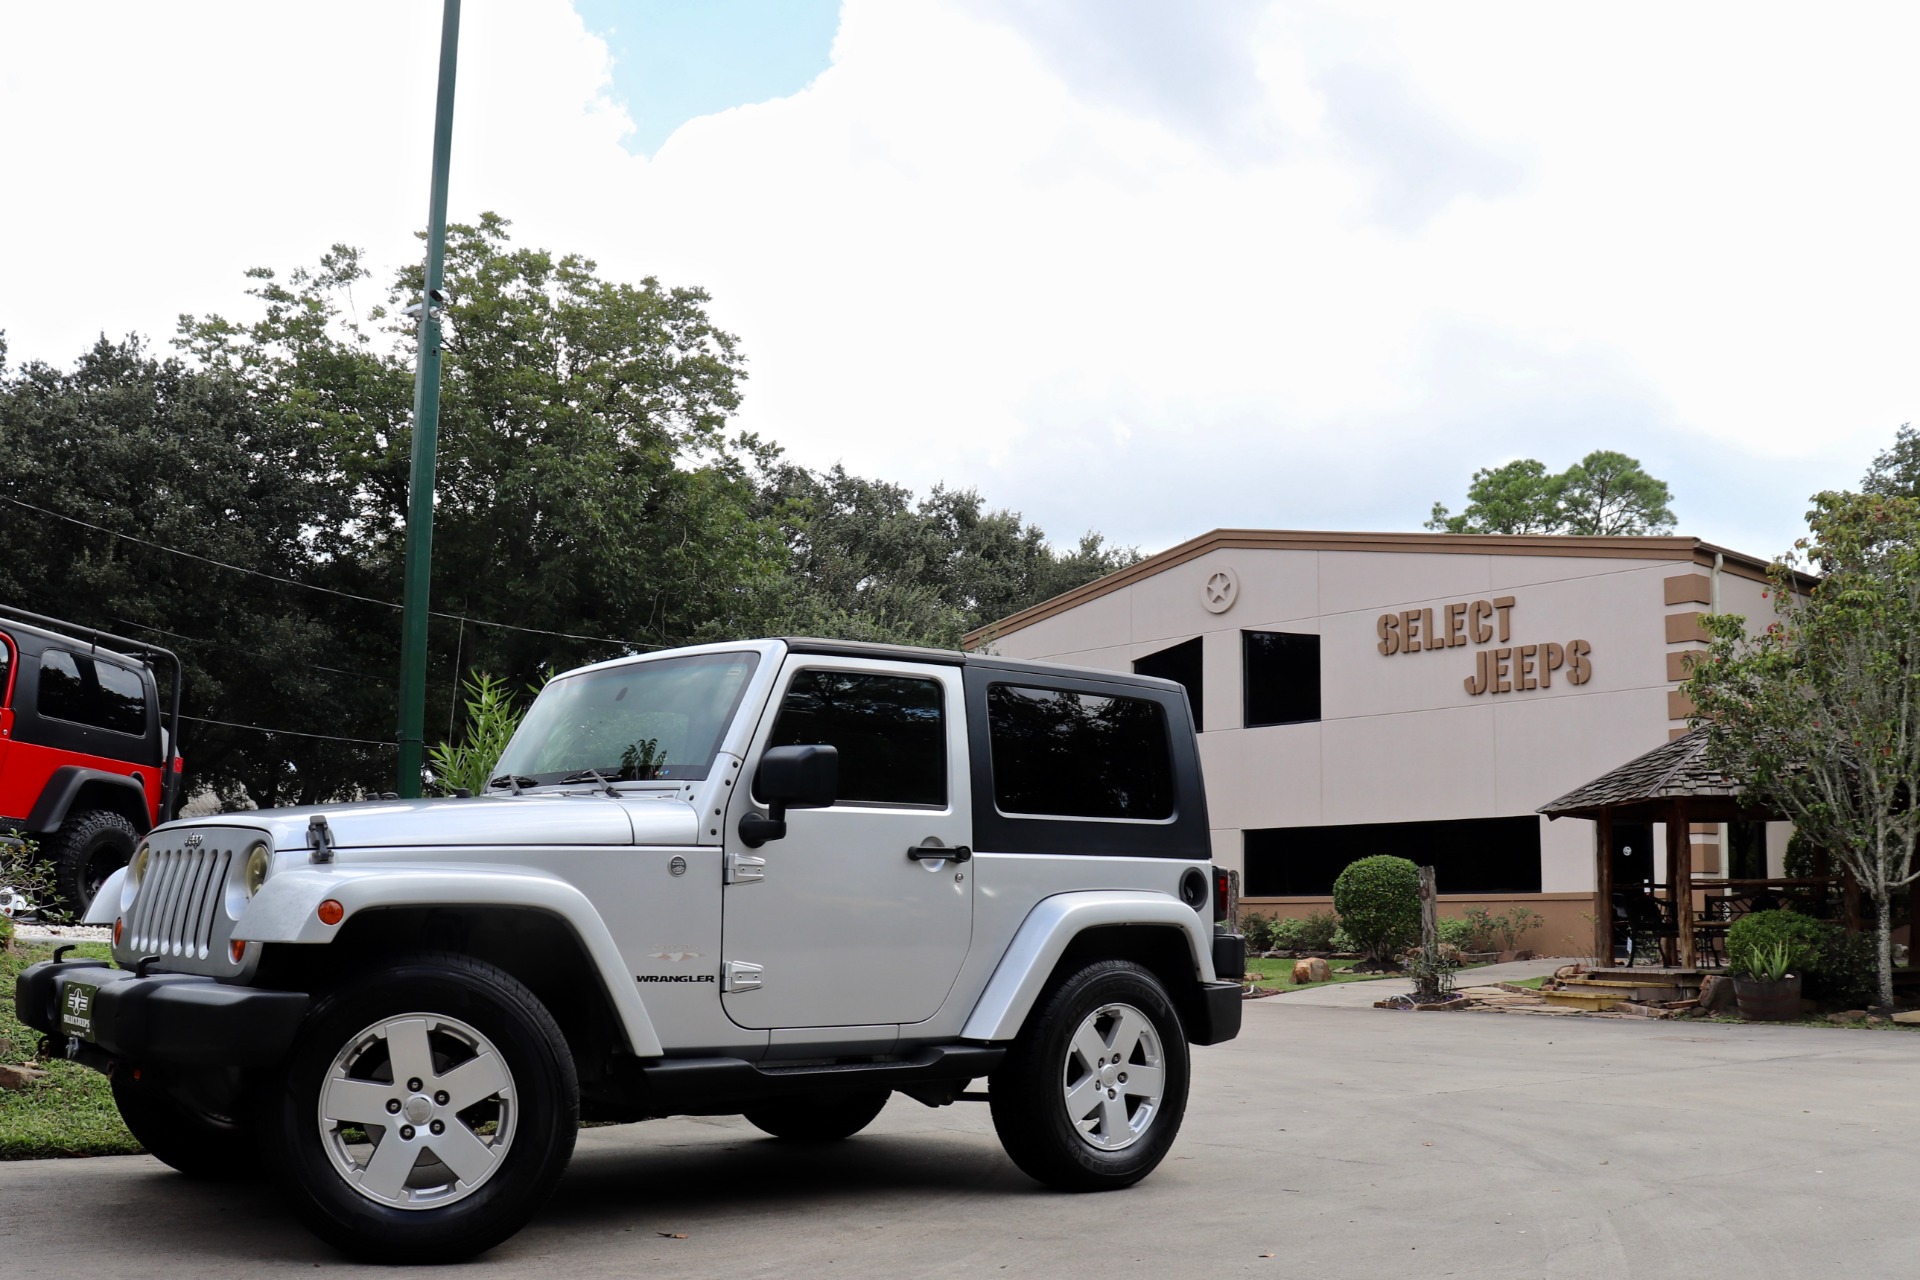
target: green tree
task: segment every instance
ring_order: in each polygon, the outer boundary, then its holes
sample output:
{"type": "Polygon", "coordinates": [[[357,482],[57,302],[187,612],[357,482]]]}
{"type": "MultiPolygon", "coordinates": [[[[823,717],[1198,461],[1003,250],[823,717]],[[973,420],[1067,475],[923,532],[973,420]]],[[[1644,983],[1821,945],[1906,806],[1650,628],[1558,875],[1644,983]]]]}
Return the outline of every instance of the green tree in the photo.
{"type": "Polygon", "coordinates": [[[1770,587],[1778,617],[1754,635],[1737,614],[1707,619],[1713,638],[1708,659],[1695,665],[1687,686],[1716,764],[1741,781],[1743,791],[1755,804],[1775,809],[1852,874],[1873,907],[1880,1004],[1893,1001],[1890,926],[1893,895],[1915,881],[1914,848],[1920,837],[1920,596],[1920,499],[1827,492],[1814,496],[1809,535],[1796,546],[1822,575],[1809,591],[1780,563],[1770,587]]]}
{"type": "Polygon", "coordinates": [[[1647,474],[1637,460],[1616,451],[1593,451],[1561,473],[1550,473],[1539,460],[1520,459],[1497,468],[1477,470],[1468,486],[1468,506],[1458,516],[1436,501],[1424,528],[1451,533],[1514,534],[1641,535],[1670,532],[1675,523],[1668,484],[1647,474]]]}
{"type": "Polygon", "coordinates": [[[1897,429],[1894,445],[1877,455],[1864,478],[1862,488],[1865,493],[1893,497],[1920,497],[1920,436],[1908,422],[1897,429]]]}

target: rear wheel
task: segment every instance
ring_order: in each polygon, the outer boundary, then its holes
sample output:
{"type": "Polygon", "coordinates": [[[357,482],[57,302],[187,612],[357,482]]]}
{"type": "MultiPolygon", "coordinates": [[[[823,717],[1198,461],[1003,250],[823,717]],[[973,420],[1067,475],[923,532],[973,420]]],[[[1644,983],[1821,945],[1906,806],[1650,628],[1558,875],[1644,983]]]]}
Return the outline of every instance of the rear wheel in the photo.
{"type": "Polygon", "coordinates": [[[58,830],[43,843],[45,854],[54,866],[56,888],[69,909],[82,916],[106,879],[116,870],[129,864],[140,834],[126,817],[108,810],[84,810],[70,814],[58,830]]]}
{"type": "Polygon", "coordinates": [[[1049,1186],[1076,1191],[1119,1189],[1139,1181],[1159,1165],[1178,1133],[1188,1092],[1189,1060],[1183,1028],[1164,988],[1151,972],[1131,962],[1108,959],[1079,970],[1047,992],[990,1081],[989,1100],[995,1128],[1009,1156],[1026,1173],[1049,1186]]]}
{"type": "Polygon", "coordinates": [[[169,1166],[190,1177],[210,1181],[237,1181],[255,1177],[255,1148],[250,1134],[233,1119],[192,1111],[158,1091],[147,1089],[118,1073],[111,1083],[116,1106],[127,1128],[148,1152],[169,1166]]]}
{"type": "Polygon", "coordinates": [[[800,1142],[825,1142],[842,1140],[859,1132],[876,1118],[891,1096],[889,1090],[872,1090],[851,1094],[781,1100],[746,1109],[742,1114],[750,1123],[776,1138],[800,1142]]]}
{"type": "Polygon", "coordinates": [[[266,1154],[283,1179],[296,1212],[323,1239],[358,1258],[389,1263],[452,1262],[483,1252],[516,1233],[548,1198],[570,1159],[578,1129],[578,1084],[563,1034],[535,995],[504,971],[467,957],[447,954],[404,961],[326,996],[314,1009],[263,1112],[262,1136],[266,1154]]]}

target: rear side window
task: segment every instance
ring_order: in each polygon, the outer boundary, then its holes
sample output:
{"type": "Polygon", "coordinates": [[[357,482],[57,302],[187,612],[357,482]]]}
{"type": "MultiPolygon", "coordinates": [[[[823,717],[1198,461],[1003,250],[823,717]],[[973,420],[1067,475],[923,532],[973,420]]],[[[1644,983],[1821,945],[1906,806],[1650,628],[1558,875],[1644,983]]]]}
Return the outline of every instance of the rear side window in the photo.
{"type": "Polygon", "coordinates": [[[42,652],[37,692],[39,715],[77,723],[89,723],[85,689],[75,657],[64,651],[49,649],[42,652]]]}
{"type": "Polygon", "coordinates": [[[147,729],[147,711],[145,687],[139,673],[106,661],[95,661],[94,666],[99,681],[96,722],[101,727],[136,736],[144,736],[147,729]]]}
{"type": "Polygon", "coordinates": [[[37,699],[39,715],[139,737],[147,733],[147,703],[144,683],[139,673],[127,668],[50,648],[41,654],[37,699]]]}
{"type": "Polygon", "coordinates": [[[1163,820],[1173,815],[1174,781],[1166,717],[1162,707],[1152,700],[995,683],[986,690],[995,802],[1002,813],[1087,818],[1163,820]]]}
{"type": "Polygon", "coordinates": [[[793,676],[767,746],[832,745],[839,751],[838,802],[943,807],[947,802],[947,749],[942,690],[938,681],[878,674],[808,669],[793,676]]]}
{"type": "Polygon", "coordinates": [[[4,634],[0,634],[0,706],[5,705],[8,690],[12,652],[10,641],[4,634]]]}

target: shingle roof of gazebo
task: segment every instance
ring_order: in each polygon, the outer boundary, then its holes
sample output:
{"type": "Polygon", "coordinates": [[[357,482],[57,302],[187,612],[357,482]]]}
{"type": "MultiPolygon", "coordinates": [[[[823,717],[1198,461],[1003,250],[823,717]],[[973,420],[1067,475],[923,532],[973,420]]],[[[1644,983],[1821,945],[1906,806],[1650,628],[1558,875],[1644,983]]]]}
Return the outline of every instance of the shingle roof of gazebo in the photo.
{"type": "Polygon", "coordinates": [[[1697,797],[1733,802],[1739,791],[1737,782],[1710,766],[1706,759],[1706,732],[1696,729],[1657,747],[1541,807],[1538,812],[1550,816],[1591,816],[1601,810],[1697,797]]]}

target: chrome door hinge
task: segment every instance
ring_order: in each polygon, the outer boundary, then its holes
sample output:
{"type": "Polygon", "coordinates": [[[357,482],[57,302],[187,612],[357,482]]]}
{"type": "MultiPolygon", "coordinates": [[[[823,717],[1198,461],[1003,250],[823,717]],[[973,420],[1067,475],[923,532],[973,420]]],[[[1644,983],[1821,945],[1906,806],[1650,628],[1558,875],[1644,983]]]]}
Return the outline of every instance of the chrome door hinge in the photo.
{"type": "Polygon", "coordinates": [[[751,962],[727,961],[722,965],[722,992],[740,992],[760,989],[762,985],[763,966],[751,962]]]}
{"type": "Polygon", "coordinates": [[[724,883],[731,884],[759,881],[764,879],[766,862],[764,858],[730,852],[724,858],[724,883]]]}

